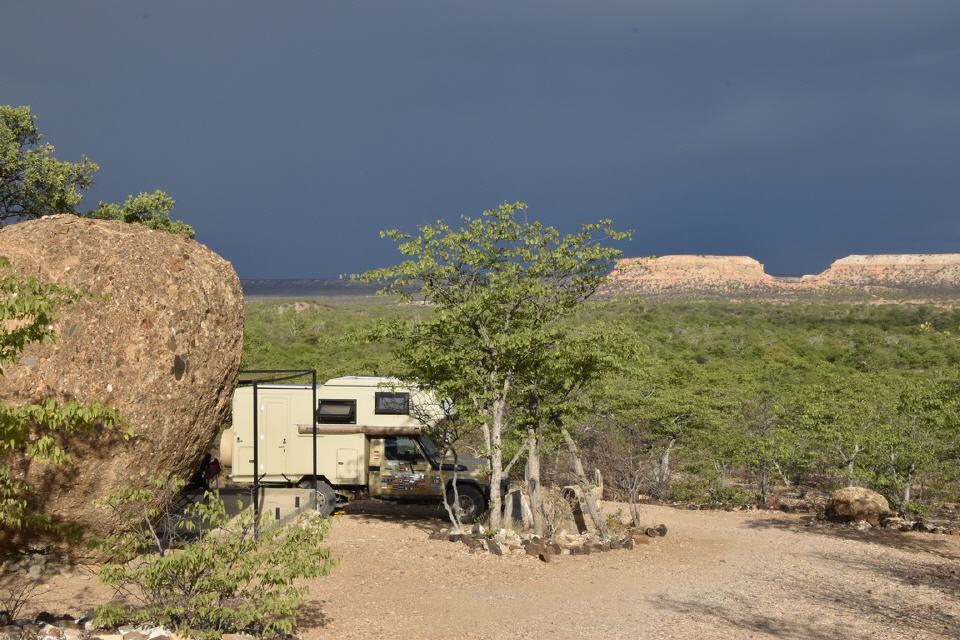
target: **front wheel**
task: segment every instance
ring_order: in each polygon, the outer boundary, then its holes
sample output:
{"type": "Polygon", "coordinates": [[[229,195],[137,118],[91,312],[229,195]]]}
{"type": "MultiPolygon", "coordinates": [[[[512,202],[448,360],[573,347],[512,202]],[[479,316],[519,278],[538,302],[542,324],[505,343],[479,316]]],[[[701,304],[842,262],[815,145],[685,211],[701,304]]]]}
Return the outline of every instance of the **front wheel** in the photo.
{"type": "MultiPolygon", "coordinates": [[[[468,484],[458,484],[456,488],[459,499],[459,504],[454,507],[459,509],[460,521],[465,524],[473,523],[486,509],[486,502],[482,494],[475,486],[468,484]]],[[[447,488],[447,504],[453,504],[455,499],[453,486],[447,488]]]]}

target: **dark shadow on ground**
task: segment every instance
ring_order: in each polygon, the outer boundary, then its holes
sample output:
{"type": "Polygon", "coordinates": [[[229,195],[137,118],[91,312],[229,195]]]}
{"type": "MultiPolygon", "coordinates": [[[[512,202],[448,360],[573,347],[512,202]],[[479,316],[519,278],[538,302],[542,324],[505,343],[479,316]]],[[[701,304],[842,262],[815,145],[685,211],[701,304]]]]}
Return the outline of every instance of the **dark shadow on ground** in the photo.
{"type": "Polygon", "coordinates": [[[326,626],[333,622],[333,618],[324,612],[328,607],[329,603],[323,600],[311,600],[303,603],[298,612],[298,627],[301,629],[318,628],[326,626]]]}
{"type": "Polygon", "coordinates": [[[909,551],[930,553],[949,560],[960,560],[960,545],[951,545],[950,540],[955,537],[938,534],[903,532],[889,529],[873,528],[861,531],[852,526],[821,521],[814,516],[805,516],[800,519],[774,516],[769,518],[755,519],[745,522],[742,526],[753,529],[777,529],[801,534],[816,535],[855,541],[866,542],[909,551]]]}
{"type": "Polygon", "coordinates": [[[449,521],[442,505],[434,504],[416,504],[393,502],[378,500],[361,500],[345,505],[340,512],[361,519],[383,521],[398,524],[403,527],[418,529],[428,534],[434,534],[449,526],[449,521]]]}
{"type": "Polygon", "coordinates": [[[960,598],[960,556],[958,545],[950,543],[952,536],[904,532],[879,529],[860,531],[853,527],[817,522],[814,518],[771,517],[744,522],[741,526],[753,529],[777,529],[803,535],[823,536],[872,543],[912,553],[863,554],[834,552],[817,554],[818,559],[837,566],[837,575],[855,573],[863,578],[854,582],[833,582],[821,575],[782,575],[752,578],[770,583],[764,591],[776,600],[745,598],[732,590],[715,599],[710,593],[701,599],[679,599],[664,595],[652,599],[655,605],[665,610],[750,632],[788,640],[821,640],[874,638],[877,624],[889,631],[889,637],[913,637],[960,638],[960,617],[956,606],[960,598]],[[822,612],[801,620],[779,613],[794,608],[822,612]],[[911,589],[926,589],[926,596],[914,602],[902,596],[911,589]],[[848,621],[870,621],[872,630],[848,621]],[[873,590],[877,577],[888,587],[873,590]],[[827,622],[835,618],[846,621],[842,624],[827,622]]]}
{"type": "MultiPolygon", "coordinates": [[[[901,601],[886,594],[876,594],[863,585],[833,584],[820,578],[785,576],[770,580],[770,593],[781,593],[777,608],[797,604],[822,613],[797,622],[795,618],[788,621],[752,599],[736,594],[726,594],[720,603],[707,600],[682,600],[660,595],[651,602],[664,610],[786,640],[830,640],[875,638],[876,628],[867,629],[853,621],[865,620],[886,629],[891,637],[911,637],[960,638],[960,619],[944,609],[946,604],[953,601],[945,596],[941,607],[901,601]],[[832,615],[838,616],[845,622],[829,624],[832,615]]],[[[920,569],[864,563],[855,568],[908,581],[920,569]]],[[[956,593],[957,584],[952,577],[940,587],[956,593]]],[[[841,558],[826,558],[843,562],[841,558]]]]}

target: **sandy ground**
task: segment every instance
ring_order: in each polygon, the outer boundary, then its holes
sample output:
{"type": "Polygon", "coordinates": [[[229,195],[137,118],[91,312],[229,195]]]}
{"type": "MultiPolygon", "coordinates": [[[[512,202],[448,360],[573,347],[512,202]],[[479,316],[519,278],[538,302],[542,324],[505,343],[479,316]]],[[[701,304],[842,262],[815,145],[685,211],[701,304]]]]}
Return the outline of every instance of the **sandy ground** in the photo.
{"type": "Polygon", "coordinates": [[[805,526],[800,517],[777,513],[700,512],[648,506],[643,510],[650,523],[666,523],[669,536],[633,550],[583,556],[564,556],[549,565],[532,558],[466,554],[464,546],[427,538],[430,532],[443,526],[443,521],[424,517],[400,517],[400,508],[358,502],[347,515],[338,516],[329,540],[340,564],[333,575],[311,586],[313,611],[304,633],[308,640],[358,638],[784,638],[807,639],[848,638],[960,638],[960,537],[890,532],[863,533],[856,530],[805,526]]]}
{"type": "MultiPolygon", "coordinates": [[[[332,575],[311,583],[302,625],[305,640],[368,638],[424,639],[521,638],[779,638],[820,640],[838,638],[960,638],[960,537],[805,526],[800,517],[778,513],[699,512],[647,506],[643,510],[650,523],[666,523],[669,536],[635,550],[561,557],[549,565],[532,558],[467,554],[464,546],[427,537],[446,524],[431,511],[364,501],[335,517],[329,541],[339,564],[332,575]]],[[[50,611],[78,611],[89,607],[104,595],[94,576],[56,577],[41,601],[50,611]]]]}

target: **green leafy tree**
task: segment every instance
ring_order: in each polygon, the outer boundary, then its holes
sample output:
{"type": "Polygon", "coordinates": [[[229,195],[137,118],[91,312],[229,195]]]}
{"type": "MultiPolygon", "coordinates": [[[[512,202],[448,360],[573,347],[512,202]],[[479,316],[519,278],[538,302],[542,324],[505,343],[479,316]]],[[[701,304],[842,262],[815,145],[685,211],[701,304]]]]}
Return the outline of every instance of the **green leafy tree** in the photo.
{"type": "Polygon", "coordinates": [[[614,231],[609,220],[583,225],[577,233],[563,234],[554,227],[524,220],[525,203],[504,204],[475,218],[464,217],[457,229],[442,221],[420,227],[418,235],[386,230],[382,235],[396,242],[401,253],[410,258],[395,266],[368,272],[362,278],[385,284],[383,291],[410,298],[413,287],[436,312],[416,322],[393,325],[383,334],[397,341],[396,357],[400,362],[400,377],[436,391],[479,424],[491,468],[491,527],[500,527],[504,437],[517,426],[512,422],[510,401],[532,365],[551,344],[555,336],[554,328],[597,291],[611,270],[620,252],[601,243],[604,239],[626,239],[627,234],[614,231]]]}
{"type": "Polygon", "coordinates": [[[82,192],[91,186],[94,173],[100,168],[85,157],[78,162],[59,161],[54,156],[54,146],[42,142],[42,136],[36,126],[36,119],[28,106],[15,107],[7,105],[0,105],[0,222],[36,218],[53,213],[74,213],[82,198],[82,192]]]}
{"type": "MultiPolygon", "coordinates": [[[[39,403],[14,405],[0,400],[0,526],[14,530],[29,526],[50,526],[49,520],[29,511],[24,494],[26,473],[32,464],[61,464],[69,461],[70,457],[62,437],[121,425],[122,419],[116,412],[99,403],[86,405],[75,402],[58,404],[49,399],[39,403]]],[[[79,293],[64,287],[45,283],[33,278],[21,279],[12,274],[7,264],[0,260],[0,376],[4,366],[16,360],[28,344],[56,339],[54,321],[57,310],[75,300],[79,293]]]]}
{"type": "Polygon", "coordinates": [[[101,219],[112,219],[143,224],[151,228],[194,237],[194,229],[184,222],[170,219],[170,214],[175,202],[170,196],[160,190],[128,197],[122,205],[101,202],[96,210],[85,212],[78,209],[85,191],[93,184],[93,177],[100,167],[85,157],[78,162],[61,161],[54,157],[54,146],[43,142],[43,137],[36,125],[36,117],[27,106],[0,105],[0,223],[21,221],[56,214],[69,213],[101,219]]]}

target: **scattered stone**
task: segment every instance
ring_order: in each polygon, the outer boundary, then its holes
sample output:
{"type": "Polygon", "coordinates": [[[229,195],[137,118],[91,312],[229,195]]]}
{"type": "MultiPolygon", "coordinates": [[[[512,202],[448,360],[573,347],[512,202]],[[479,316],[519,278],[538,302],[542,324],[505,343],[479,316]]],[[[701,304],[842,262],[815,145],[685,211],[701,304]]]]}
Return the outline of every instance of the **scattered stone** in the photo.
{"type": "Polygon", "coordinates": [[[149,640],[149,636],[141,631],[133,630],[135,631],[128,631],[122,634],[122,640],[149,640]]]}
{"type": "Polygon", "coordinates": [[[546,563],[550,563],[552,560],[551,561],[552,554],[551,554],[544,552],[540,552],[537,557],[538,557],[541,561],[546,563]]]}
{"type": "Polygon", "coordinates": [[[484,535],[486,531],[484,527],[480,524],[474,524],[472,528],[472,534],[477,535],[484,535]]]}
{"type": "Polygon", "coordinates": [[[64,632],[59,628],[50,624],[44,624],[41,628],[39,633],[37,636],[37,640],[64,640],[64,632]]]}
{"type": "Polygon", "coordinates": [[[645,535],[652,538],[655,537],[659,537],[659,532],[654,528],[646,528],[644,531],[645,535]]]}
{"type": "Polygon", "coordinates": [[[922,532],[931,532],[930,527],[923,522],[919,520],[913,523],[912,528],[913,531],[922,532]]]}
{"type": "Polygon", "coordinates": [[[665,537],[667,534],[667,528],[665,524],[661,523],[655,528],[658,533],[660,537],[665,537]]]}
{"type": "Polygon", "coordinates": [[[497,541],[490,539],[486,540],[486,547],[489,552],[497,556],[503,556],[503,549],[497,541]]]}

